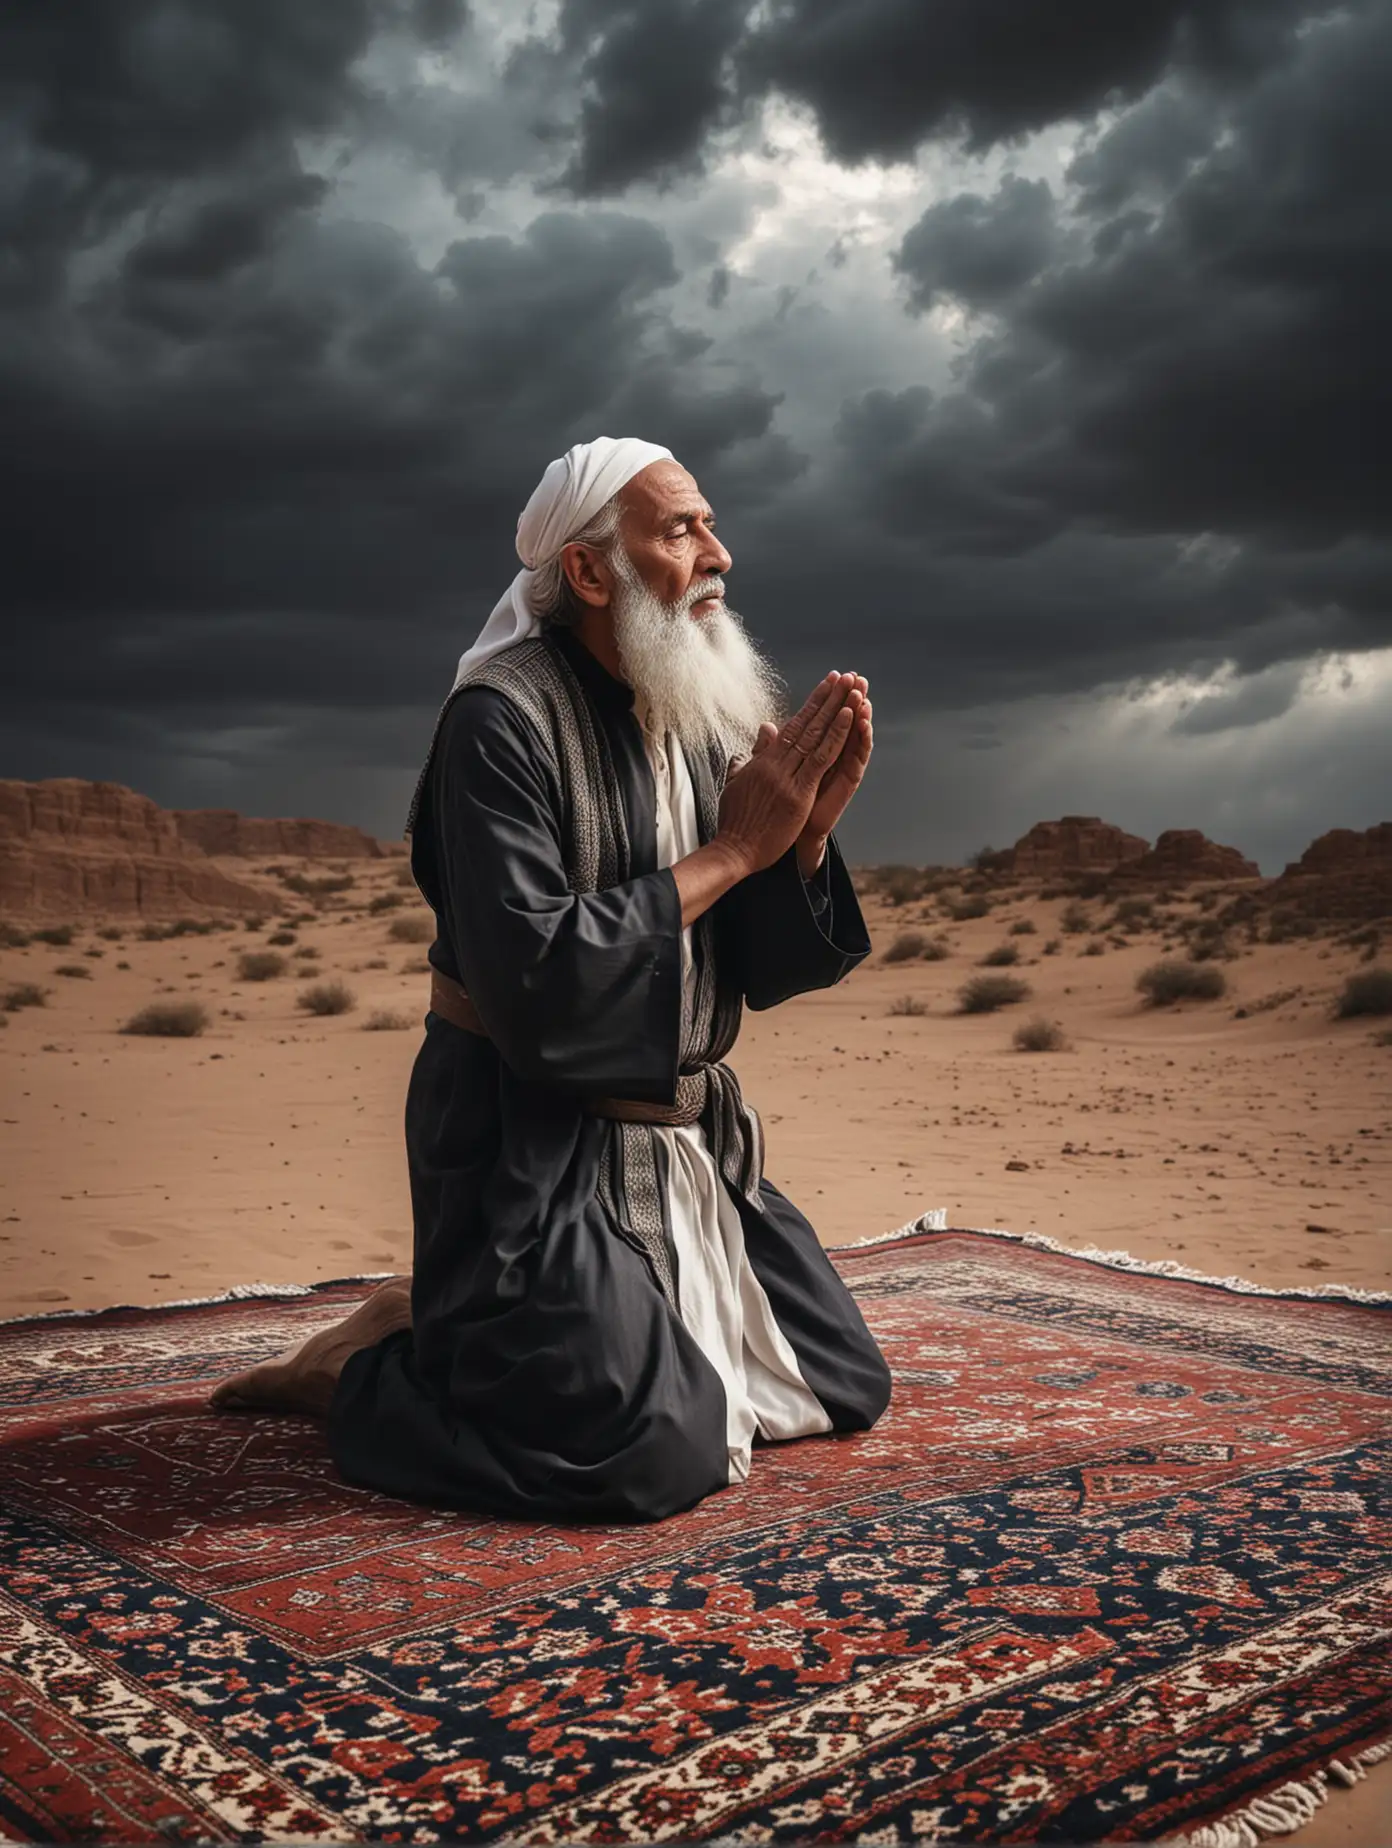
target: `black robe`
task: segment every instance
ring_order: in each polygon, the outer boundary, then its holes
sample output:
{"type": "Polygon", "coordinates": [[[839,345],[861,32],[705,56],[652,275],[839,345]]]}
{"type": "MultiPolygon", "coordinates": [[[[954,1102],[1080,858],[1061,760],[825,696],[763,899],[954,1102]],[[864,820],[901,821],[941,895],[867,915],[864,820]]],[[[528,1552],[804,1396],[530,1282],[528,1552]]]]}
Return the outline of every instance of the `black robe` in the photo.
{"type": "MultiPolygon", "coordinates": [[[[664,1297],[649,1260],[618,1234],[596,1193],[602,1141],[614,1125],[584,1112],[582,1098],[596,1094],[671,1103],[675,1095],[681,1022],[682,906],[671,869],[656,867],[655,790],[630,692],[566,632],[553,637],[578,675],[618,768],[635,876],[602,891],[576,896],[565,880],[557,790],[526,723],[508,696],[488,686],[465,687],[446,712],[424,783],[413,836],[412,870],[438,921],[431,963],[466,987],[490,1031],[486,1039],[429,1014],[407,1095],[406,1132],[414,1222],[413,1329],[353,1355],[341,1376],[329,1418],[330,1447],[345,1476],[385,1491],[492,1513],[566,1519],[660,1519],[728,1483],[725,1396],[720,1378],[664,1297]]],[[[838,1432],[869,1428],[889,1402],[889,1371],[856,1306],[802,1214],[765,1178],[758,1209],[733,1190],[751,1263],[810,1387],[838,1432]]],[[[793,853],[732,889],[714,908],[718,964],[755,1010],[839,981],[871,948],[850,879],[833,840],[818,876],[804,883],[793,853]]]]}

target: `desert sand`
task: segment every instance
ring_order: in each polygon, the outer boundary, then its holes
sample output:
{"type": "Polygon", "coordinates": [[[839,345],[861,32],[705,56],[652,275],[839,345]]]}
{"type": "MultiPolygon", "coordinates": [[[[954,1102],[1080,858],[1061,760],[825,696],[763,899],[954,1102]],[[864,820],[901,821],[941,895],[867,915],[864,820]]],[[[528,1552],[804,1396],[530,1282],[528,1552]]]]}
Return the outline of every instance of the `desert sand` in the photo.
{"type": "MultiPolygon", "coordinates": [[[[1163,953],[1158,929],[1065,931],[1066,900],[1018,888],[994,894],[989,916],[951,923],[933,896],[896,905],[865,897],[876,953],[840,987],[747,1019],[732,1060],[768,1131],[768,1173],[806,1210],[829,1245],[886,1232],[934,1207],[954,1226],[1038,1230],[1074,1247],[1097,1246],[1275,1287],[1392,1286],[1392,1050],[1385,1020],[1332,1020],[1331,1001],[1366,955],[1334,935],[1281,943],[1235,941],[1224,999],[1144,1008],[1134,978],[1163,953]],[[1014,944],[1030,999],[981,1016],[957,1013],[957,991],[986,952],[1014,944]],[[951,951],[942,961],[886,961],[885,950],[907,928],[943,936],[951,951]],[[1062,1028],[1064,1049],[1031,1054],[1013,1049],[1013,1029],[1038,1014],[1062,1028]]],[[[179,1300],[253,1282],[299,1282],[408,1268],[411,1231],[400,1118],[426,997],[425,944],[400,941],[401,919],[423,915],[397,859],[354,863],[350,888],[249,929],[238,919],[204,933],[145,940],[139,921],[82,921],[69,944],[0,948],[0,996],[26,983],[45,990],[44,1004],[11,1009],[0,1032],[0,1315],[179,1300]],[[118,1029],[149,1001],[201,1000],[211,1019],[200,1038],[141,1038],[118,1029]],[[296,1005],[305,974],[347,983],[356,1005],[337,1017],[317,1018],[296,1005]],[[286,930],[285,972],[265,981],[240,979],[239,957],[286,930]],[[403,1024],[364,1031],[383,1012],[403,1024]]],[[[1304,1843],[1386,1841],[1392,1765],[1384,1765],[1298,1833],[1304,1843]]],[[[1193,887],[1168,907],[1179,915],[1203,903],[1193,887]]],[[[1111,913],[1101,898],[1084,906],[1093,927],[1111,913]]]]}

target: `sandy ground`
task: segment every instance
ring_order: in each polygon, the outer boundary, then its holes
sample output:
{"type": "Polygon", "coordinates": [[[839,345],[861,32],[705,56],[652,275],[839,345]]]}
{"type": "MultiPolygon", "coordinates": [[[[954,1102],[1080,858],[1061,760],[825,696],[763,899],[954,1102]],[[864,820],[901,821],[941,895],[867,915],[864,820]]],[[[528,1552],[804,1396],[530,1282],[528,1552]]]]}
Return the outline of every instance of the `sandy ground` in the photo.
{"type": "MultiPolygon", "coordinates": [[[[945,1207],[950,1225],[1026,1229],[1280,1287],[1336,1281],[1392,1289],[1392,1046],[1377,1042],[1389,1022],[1332,1022],[1329,1004],[1359,955],[1321,941],[1249,946],[1223,968],[1226,998],[1158,1011],[1140,1007],[1134,977],[1161,954],[1154,932],[1115,949],[1106,936],[1061,933],[1062,901],[1006,897],[987,918],[946,925],[932,905],[866,906],[877,953],[841,987],[747,1019],[732,1061],[767,1127],[769,1171],[833,1244],[892,1229],[926,1208],[945,1207]],[[1012,942],[1034,995],[1025,1004],[970,1018],[955,1012],[957,990],[984,952],[1012,942]],[[908,927],[945,933],[953,952],[946,961],[885,963],[882,952],[908,927]],[[1062,1026],[1067,1048],[1047,1055],[1014,1051],[1013,1028],[1038,1013],[1062,1026]]],[[[0,948],[0,994],[26,982],[47,990],[45,1005],[8,1012],[0,1042],[0,1315],[173,1300],[253,1281],[301,1281],[408,1267],[411,1235],[400,1116],[425,1000],[425,947],[392,939],[391,923],[416,907],[368,915],[366,901],[397,890],[395,862],[355,867],[355,888],[296,925],[284,975],[260,983],[237,979],[237,959],[286,921],[149,943],[128,922],[118,943],[84,924],[69,947],[0,948]],[[148,1039],[121,1034],[119,1026],[148,1001],[201,998],[212,1021],[199,1039],[148,1039]],[[295,1004],[303,972],[348,982],[357,1006],[338,1018],[313,1018],[295,1004]],[[407,1023],[401,1030],[363,1031],[368,1017],[387,1009],[407,1023]]],[[[1392,1842],[1392,1762],[1298,1832],[1305,1844],[1392,1842]]]]}

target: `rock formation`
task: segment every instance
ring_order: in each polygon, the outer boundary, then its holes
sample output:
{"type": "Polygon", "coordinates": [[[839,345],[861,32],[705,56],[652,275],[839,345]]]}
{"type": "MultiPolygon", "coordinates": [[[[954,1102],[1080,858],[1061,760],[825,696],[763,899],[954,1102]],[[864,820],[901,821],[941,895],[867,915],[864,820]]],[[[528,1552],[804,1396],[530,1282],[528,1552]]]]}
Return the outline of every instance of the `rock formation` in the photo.
{"type": "Polygon", "coordinates": [[[1148,851],[1148,842],[1096,817],[1065,816],[1058,820],[1036,823],[1012,848],[1010,871],[1016,877],[1054,877],[1082,873],[1108,873],[1126,862],[1133,861],[1148,851]]]}
{"type": "Polygon", "coordinates": [[[229,811],[171,811],[118,784],[70,779],[51,779],[32,783],[0,779],[0,912],[25,919],[60,919],[90,913],[161,918],[274,911],[282,900],[279,888],[218,864],[211,856],[378,857],[389,850],[358,829],[325,822],[249,820],[229,811]]]}
{"type": "Polygon", "coordinates": [[[1392,918],[1392,822],[1382,822],[1361,832],[1336,828],[1319,837],[1268,886],[1265,896],[1273,907],[1286,906],[1307,917],[1366,922],[1392,918]]]}
{"type": "Polygon", "coordinates": [[[1200,831],[1193,829],[1170,829],[1162,832],[1149,852],[1128,861],[1117,869],[1120,876],[1134,881],[1173,884],[1202,880],[1256,879],[1261,877],[1260,868],[1234,848],[1213,842],[1200,831]]]}
{"type": "Polygon", "coordinates": [[[231,857],[352,858],[382,858],[386,851],[382,843],[355,826],[315,820],[249,818],[231,810],[177,810],[169,812],[180,840],[201,849],[205,854],[231,857]]]}

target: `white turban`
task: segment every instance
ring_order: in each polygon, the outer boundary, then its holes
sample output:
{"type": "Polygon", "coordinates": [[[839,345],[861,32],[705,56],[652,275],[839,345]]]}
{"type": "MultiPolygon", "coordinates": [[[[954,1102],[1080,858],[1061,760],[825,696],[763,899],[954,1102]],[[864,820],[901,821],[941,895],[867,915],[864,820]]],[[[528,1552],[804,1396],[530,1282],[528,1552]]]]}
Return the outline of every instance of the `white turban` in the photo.
{"type": "Polygon", "coordinates": [[[532,604],[537,568],[555,559],[566,544],[589,523],[609,499],[652,462],[672,458],[670,449],[636,439],[600,437],[589,443],[575,445],[562,457],[552,460],[518,520],[516,548],[524,566],[495,607],[475,641],[460,659],[455,685],[480,661],[539,632],[541,613],[532,604]]]}

